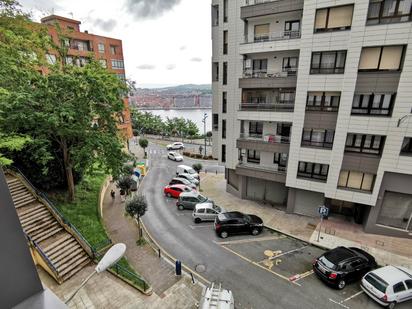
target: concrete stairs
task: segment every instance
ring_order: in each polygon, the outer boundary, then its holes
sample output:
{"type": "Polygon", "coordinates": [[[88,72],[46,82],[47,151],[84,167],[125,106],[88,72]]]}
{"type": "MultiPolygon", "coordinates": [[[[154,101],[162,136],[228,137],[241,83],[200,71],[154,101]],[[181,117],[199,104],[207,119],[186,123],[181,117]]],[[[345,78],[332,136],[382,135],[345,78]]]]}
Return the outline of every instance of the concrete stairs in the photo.
{"type": "Polygon", "coordinates": [[[55,278],[60,284],[75,274],[88,264],[91,260],[89,256],[79,242],[61,223],[47,205],[40,200],[33,191],[29,190],[29,185],[24,182],[14,175],[6,174],[7,181],[22,227],[25,232],[37,245],[41,251],[41,256],[45,256],[49,263],[53,264],[55,278]]]}

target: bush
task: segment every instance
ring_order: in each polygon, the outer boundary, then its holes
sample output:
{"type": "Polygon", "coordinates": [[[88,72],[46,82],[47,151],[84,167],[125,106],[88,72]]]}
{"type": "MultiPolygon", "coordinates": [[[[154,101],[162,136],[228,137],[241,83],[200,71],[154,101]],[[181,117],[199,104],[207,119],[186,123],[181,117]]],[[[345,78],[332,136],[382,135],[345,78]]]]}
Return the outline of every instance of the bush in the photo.
{"type": "Polygon", "coordinates": [[[197,154],[191,153],[190,152],[190,156],[191,158],[195,158],[197,154]]]}
{"type": "Polygon", "coordinates": [[[214,159],[212,155],[209,155],[208,158],[209,160],[213,160],[214,159]]]}
{"type": "Polygon", "coordinates": [[[202,166],[203,167],[201,163],[196,163],[192,165],[192,168],[198,173],[202,170],[202,166]]]}
{"type": "Polygon", "coordinates": [[[183,154],[185,156],[190,156],[190,152],[188,152],[184,151],[183,154]]]}
{"type": "Polygon", "coordinates": [[[203,156],[203,159],[207,160],[208,158],[208,156],[203,156]]]}
{"type": "Polygon", "coordinates": [[[200,154],[195,154],[195,158],[200,159],[202,158],[202,155],[200,154]]]}

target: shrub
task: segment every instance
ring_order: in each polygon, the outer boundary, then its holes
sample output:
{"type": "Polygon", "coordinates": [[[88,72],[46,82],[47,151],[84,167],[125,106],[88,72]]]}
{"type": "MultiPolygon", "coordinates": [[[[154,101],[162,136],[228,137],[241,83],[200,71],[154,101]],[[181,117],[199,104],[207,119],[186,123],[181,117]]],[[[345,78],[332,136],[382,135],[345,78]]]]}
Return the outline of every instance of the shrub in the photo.
{"type": "Polygon", "coordinates": [[[192,165],[192,167],[198,174],[202,169],[203,167],[201,163],[196,163],[192,165]]]}
{"type": "Polygon", "coordinates": [[[202,155],[200,154],[195,154],[195,158],[200,159],[202,158],[202,155]]]}

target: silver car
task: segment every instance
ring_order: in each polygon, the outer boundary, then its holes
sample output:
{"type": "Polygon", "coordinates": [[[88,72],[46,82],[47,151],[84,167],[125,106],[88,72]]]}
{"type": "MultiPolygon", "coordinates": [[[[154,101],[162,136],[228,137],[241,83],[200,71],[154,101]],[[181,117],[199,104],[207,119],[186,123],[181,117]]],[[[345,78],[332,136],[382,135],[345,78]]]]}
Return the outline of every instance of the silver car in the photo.
{"type": "Polygon", "coordinates": [[[176,177],[183,178],[184,178],[196,185],[200,184],[199,183],[199,180],[192,176],[191,174],[187,173],[181,173],[176,177]]]}
{"type": "Polygon", "coordinates": [[[224,208],[220,207],[212,202],[203,202],[205,203],[200,203],[195,206],[195,208],[192,213],[193,219],[195,223],[199,223],[203,221],[214,221],[217,215],[221,213],[226,212],[224,208]]]}
{"type": "Polygon", "coordinates": [[[195,191],[191,191],[193,192],[182,192],[179,196],[178,200],[176,204],[177,208],[180,210],[188,209],[193,210],[197,204],[207,202],[213,202],[206,197],[202,195],[195,191]]]}

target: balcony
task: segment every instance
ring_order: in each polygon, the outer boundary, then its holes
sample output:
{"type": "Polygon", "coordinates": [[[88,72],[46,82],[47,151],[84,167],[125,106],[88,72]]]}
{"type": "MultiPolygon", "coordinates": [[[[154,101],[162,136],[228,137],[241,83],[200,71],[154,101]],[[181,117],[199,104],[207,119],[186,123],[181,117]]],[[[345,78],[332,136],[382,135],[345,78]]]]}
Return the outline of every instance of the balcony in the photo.
{"type": "Polygon", "coordinates": [[[286,167],[281,167],[276,164],[271,165],[267,165],[248,163],[240,161],[236,168],[236,174],[244,176],[257,178],[261,179],[265,179],[271,181],[286,183],[286,167]]]}
{"type": "Polygon", "coordinates": [[[239,106],[239,111],[259,111],[280,112],[293,112],[294,110],[294,101],[285,101],[287,102],[266,103],[241,103],[239,106]]]}
{"type": "Polygon", "coordinates": [[[244,70],[243,75],[239,80],[239,88],[254,88],[252,89],[260,88],[296,88],[297,78],[297,69],[292,69],[280,72],[269,73],[265,71],[253,70],[244,70]]]}
{"type": "Polygon", "coordinates": [[[243,44],[257,43],[266,42],[278,41],[294,39],[298,39],[302,36],[300,31],[280,31],[282,32],[264,34],[262,35],[256,35],[252,37],[247,36],[247,34],[244,38],[244,40],[243,44]]]}
{"type": "Polygon", "coordinates": [[[289,12],[300,10],[303,10],[303,0],[244,0],[244,6],[241,7],[241,18],[245,19],[253,17],[289,12]]]}
{"type": "Polygon", "coordinates": [[[286,136],[270,134],[264,134],[266,135],[261,134],[241,133],[240,135],[240,139],[257,141],[265,143],[285,144],[289,144],[290,142],[290,136],[286,136]]]}

